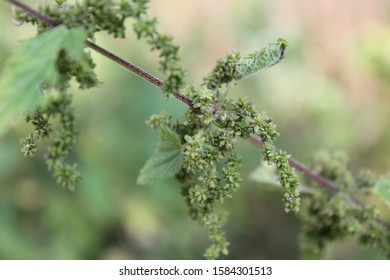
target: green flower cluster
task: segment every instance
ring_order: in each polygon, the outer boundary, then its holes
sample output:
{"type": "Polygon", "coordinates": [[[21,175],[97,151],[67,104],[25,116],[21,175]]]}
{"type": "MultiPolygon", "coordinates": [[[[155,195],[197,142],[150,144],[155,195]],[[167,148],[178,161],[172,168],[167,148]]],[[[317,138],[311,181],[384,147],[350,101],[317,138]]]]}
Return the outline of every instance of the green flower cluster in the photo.
{"type": "Polygon", "coordinates": [[[26,121],[31,123],[34,128],[33,132],[27,137],[19,141],[23,146],[21,150],[25,156],[33,157],[37,150],[38,143],[45,138],[49,138],[50,142],[45,157],[48,168],[53,174],[59,184],[73,191],[77,183],[81,180],[81,176],[76,168],[76,164],[70,164],[66,162],[69,155],[72,150],[76,140],[77,131],[75,129],[75,114],[73,108],[70,94],[63,93],[51,94],[46,105],[38,109],[33,113],[26,116],[26,121]],[[54,129],[50,122],[58,116],[59,121],[59,126],[54,129]]]}
{"type": "MultiPolygon", "coordinates": [[[[86,0],[81,2],[69,3],[65,0],[57,0],[55,5],[40,4],[39,9],[40,12],[54,20],[59,24],[63,24],[69,28],[82,27],[86,31],[89,38],[93,39],[96,32],[105,31],[114,36],[124,38],[125,36],[125,20],[129,17],[137,17],[146,12],[148,0],[141,0],[129,2],[125,0],[117,1],[110,0],[106,1],[98,0],[86,0]]],[[[38,32],[44,32],[51,28],[51,27],[25,12],[17,9],[16,16],[16,20],[23,22],[30,22],[38,26],[38,32]]]]}
{"type": "Polygon", "coordinates": [[[234,80],[238,80],[239,74],[237,70],[237,66],[240,60],[241,60],[241,56],[239,52],[233,52],[229,54],[219,60],[218,59],[214,68],[204,79],[204,81],[208,88],[214,90],[220,88],[223,84],[227,84],[234,80]]]}
{"type": "Polygon", "coordinates": [[[332,154],[326,153],[320,153],[315,159],[313,166],[321,175],[338,183],[340,190],[336,193],[332,193],[316,186],[311,182],[306,182],[315,190],[302,195],[302,206],[299,215],[302,222],[300,237],[302,252],[305,258],[321,258],[324,254],[328,245],[332,242],[339,240],[347,236],[354,236],[361,245],[379,250],[390,258],[390,225],[382,220],[380,212],[376,209],[374,205],[369,206],[369,201],[373,201],[375,190],[383,183],[389,187],[389,179],[374,177],[372,173],[367,171],[361,172],[358,176],[354,177],[347,167],[348,160],[344,153],[336,152],[332,154]],[[365,204],[362,204],[357,198],[365,200],[365,204]]]}
{"type": "Polygon", "coordinates": [[[240,172],[241,159],[234,152],[235,133],[222,128],[217,120],[222,115],[218,112],[210,113],[212,106],[208,97],[212,97],[211,92],[202,87],[199,91],[195,91],[190,97],[196,100],[198,110],[189,109],[185,114],[184,120],[174,122],[168,117],[164,115],[153,116],[149,122],[153,129],[157,126],[164,127],[168,126],[181,140],[182,162],[180,170],[176,173],[176,178],[182,185],[182,193],[189,207],[189,213],[191,218],[198,221],[208,229],[210,240],[212,244],[205,254],[206,258],[215,259],[222,253],[227,254],[228,243],[222,229],[225,219],[222,218],[223,214],[217,212],[217,206],[226,198],[231,197],[231,192],[237,190],[241,181],[240,172]],[[204,93],[208,92],[209,96],[205,98],[204,93]]]}
{"type": "Polygon", "coordinates": [[[72,95],[65,93],[61,93],[50,97],[48,104],[45,109],[47,116],[54,117],[58,116],[59,120],[59,128],[57,128],[51,137],[51,143],[50,143],[45,156],[48,167],[53,173],[54,176],[59,184],[71,190],[74,190],[77,183],[81,180],[81,176],[76,168],[76,164],[68,164],[66,160],[73,148],[76,142],[77,131],[75,129],[75,115],[72,103],[72,95]]]}
{"type": "MultiPolygon", "coordinates": [[[[57,54],[56,70],[59,78],[55,85],[43,85],[42,87],[48,99],[45,106],[41,107],[26,117],[26,121],[32,123],[34,130],[29,136],[21,140],[23,155],[32,157],[37,150],[38,142],[45,138],[50,138],[51,142],[48,147],[48,151],[45,157],[48,167],[52,172],[58,183],[67,188],[74,190],[76,183],[82,179],[76,168],[76,164],[68,164],[66,160],[76,141],[77,132],[75,128],[75,115],[72,104],[71,95],[67,92],[73,77],[78,83],[80,89],[86,89],[97,86],[99,82],[94,71],[95,65],[89,52],[84,51],[81,58],[77,60],[71,58],[64,49],[57,54]],[[52,127],[51,122],[58,117],[59,121],[59,127],[52,127]]],[[[57,23],[63,24],[69,28],[78,27],[83,27],[88,37],[93,39],[95,32],[106,31],[116,37],[124,37],[124,20],[130,16],[138,16],[145,11],[147,1],[135,1],[131,3],[127,1],[96,1],[88,0],[80,3],[70,4],[65,1],[56,1],[58,5],[43,5],[39,7],[40,11],[57,23]]],[[[27,13],[17,9],[16,19],[23,22],[29,22],[37,26],[39,34],[52,28],[27,13]]]]}
{"type": "MultiPolygon", "coordinates": [[[[244,98],[234,100],[227,97],[227,93],[230,87],[230,83],[259,71],[264,67],[276,64],[284,53],[286,46],[285,41],[277,41],[259,52],[255,52],[243,58],[237,51],[217,61],[215,68],[204,79],[203,85],[198,88],[188,87],[183,92],[192,102],[192,106],[185,112],[183,120],[174,122],[170,117],[163,114],[153,116],[148,123],[154,128],[161,127],[162,131],[172,131],[172,139],[180,139],[180,145],[160,145],[169,147],[170,153],[165,156],[161,148],[147,163],[141,173],[139,182],[146,183],[158,178],[167,178],[166,174],[176,174],[176,178],[182,185],[182,193],[189,207],[190,217],[198,221],[208,229],[211,246],[206,252],[205,257],[213,259],[228,252],[228,243],[222,228],[225,219],[217,211],[218,205],[231,196],[232,192],[238,189],[241,181],[240,172],[241,159],[235,152],[235,144],[238,137],[247,138],[252,135],[260,137],[264,144],[264,160],[270,163],[275,163],[278,169],[280,181],[283,189],[283,199],[286,211],[297,211],[299,207],[298,188],[297,177],[293,169],[289,166],[287,153],[280,151],[276,151],[273,142],[278,135],[276,127],[266,115],[258,113],[250,102],[244,98]],[[160,168],[156,168],[156,163],[161,163],[160,168]],[[171,161],[165,160],[170,156],[171,161]],[[181,155],[177,155],[179,148],[181,155]]],[[[151,33],[154,29],[155,21],[143,25],[144,34],[151,33]]]]}
{"type": "Polygon", "coordinates": [[[193,107],[187,110],[182,121],[174,121],[169,116],[162,114],[152,116],[148,123],[153,128],[162,127],[168,127],[181,142],[182,161],[180,170],[176,173],[176,178],[182,185],[182,193],[189,207],[191,218],[197,220],[208,229],[211,245],[204,256],[213,259],[228,252],[228,243],[222,228],[225,221],[217,212],[217,208],[226,198],[230,198],[233,191],[238,189],[241,181],[240,172],[241,158],[235,153],[235,144],[238,137],[245,138],[254,135],[261,137],[265,144],[265,160],[276,163],[280,171],[280,179],[284,192],[284,199],[287,211],[297,211],[299,203],[296,175],[288,164],[286,152],[276,152],[272,142],[278,134],[272,121],[264,114],[259,114],[250,102],[243,98],[235,100],[217,94],[206,86],[202,86],[197,89],[193,87],[188,88],[184,93],[193,101],[193,107]],[[269,149],[273,149],[272,155],[269,149]]]}
{"type": "MultiPolygon", "coordinates": [[[[224,88],[228,89],[231,82],[243,78],[243,74],[239,70],[245,60],[248,64],[249,58],[256,54],[256,61],[259,60],[262,67],[269,67],[269,64],[274,64],[278,62],[284,54],[287,44],[284,40],[280,39],[275,43],[271,43],[268,48],[253,53],[241,59],[240,54],[236,52],[227,55],[218,61],[211,73],[204,78],[204,83],[206,87],[214,91],[216,98],[212,112],[215,114],[221,113],[221,117],[217,118],[220,127],[225,128],[228,134],[245,138],[251,135],[255,135],[260,137],[264,145],[263,152],[264,160],[270,164],[274,163],[277,168],[279,179],[283,192],[283,200],[286,212],[292,211],[296,213],[299,209],[300,202],[298,188],[298,178],[294,169],[289,165],[287,153],[281,150],[277,150],[273,142],[278,135],[276,127],[268,117],[264,114],[259,114],[254,108],[252,104],[243,98],[240,98],[234,102],[225,98],[225,94],[221,95],[220,93],[224,88]],[[267,64],[264,64],[264,59],[259,59],[258,54],[266,54],[267,64]],[[275,50],[276,46],[280,48],[275,50]],[[229,115],[225,112],[231,112],[229,115]]],[[[253,66],[253,60],[250,67],[257,69],[254,71],[260,71],[259,65],[253,66]]],[[[246,69],[249,74],[253,73],[246,69]]]]}
{"type": "Polygon", "coordinates": [[[27,123],[31,122],[34,127],[34,131],[27,137],[20,140],[20,142],[23,146],[21,150],[25,157],[26,156],[33,157],[37,151],[38,142],[48,137],[53,130],[50,123],[49,123],[48,119],[44,114],[40,108],[34,114],[25,116],[25,120],[27,123]]]}

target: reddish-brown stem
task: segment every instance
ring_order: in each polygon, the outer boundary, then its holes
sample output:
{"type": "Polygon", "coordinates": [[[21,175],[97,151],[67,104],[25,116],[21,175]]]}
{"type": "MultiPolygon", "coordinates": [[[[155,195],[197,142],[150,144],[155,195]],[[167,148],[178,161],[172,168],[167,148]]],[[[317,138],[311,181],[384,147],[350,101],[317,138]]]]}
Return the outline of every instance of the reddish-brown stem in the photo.
{"type": "MultiPolygon", "coordinates": [[[[291,167],[292,167],[303,174],[307,177],[333,192],[337,192],[340,190],[339,189],[334,183],[327,179],[319,175],[308,168],[295,159],[289,156],[288,161],[291,167]]],[[[247,139],[255,145],[261,148],[263,147],[263,143],[261,139],[256,136],[252,135],[247,139]]]]}
{"type": "Polygon", "coordinates": [[[44,15],[21,2],[16,0],[7,0],[10,2],[15,6],[25,11],[37,19],[46,24],[53,27],[54,27],[60,24],[51,18],[45,15],[44,15]]]}
{"type": "Polygon", "coordinates": [[[118,56],[103,48],[96,44],[89,41],[87,41],[87,46],[98,52],[106,57],[111,60],[114,61],[125,68],[131,71],[137,75],[141,77],[147,81],[158,87],[162,87],[164,83],[159,79],[148,73],[142,69],[134,65],[118,56]]]}
{"type": "MultiPolygon", "coordinates": [[[[140,77],[160,88],[164,86],[164,82],[140,68],[127,61],[107,50],[92,42],[87,40],[86,45],[91,48],[127,69],[131,71],[140,77]]],[[[303,174],[310,179],[317,182],[324,187],[334,192],[338,192],[339,188],[332,182],[321,176],[315,173],[293,158],[290,157],[288,160],[290,165],[295,169],[303,174]]],[[[54,27],[60,24],[51,18],[46,16],[24,4],[19,1],[15,0],[7,0],[14,5],[25,11],[39,20],[48,25],[54,27]]],[[[193,106],[192,100],[183,94],[181,93],[175,93],[174,96],[178,99],[186,104],[191,107],[193,106]]],[[[255,145],[262,149],[263,144],[260,138],[253,135],[251,135],[248,139],[255,145]]]]}
{"type": "MultiPolygon", "coordinates": [[[[308,168],[295,159],[291,157],[288,160],[288,161],[291,167],[300,172],[310,179],[318,183],[322,186],[333,192],[333,193],[337,193],[340,189],[331,181],[319,175],[308,168]]],[[[259,137],[252,135],[248,137],[248,140],[260,148],[263,148],[263,143],[262,141],[259,137]]],[[[363,203],[351,195],[349,196],[352,202],[360,207],[363,207],[363,203]]],[[[390,229],[390,224],[387,223],[380,218],[378,217],[375,219],[384,226],[389,229],[390,229]]]]}
{"type": "MultiPolygon", "coordinates": [[[[111,52],[90,41],[87,41],[87,46],[91,48],[127,69],[131,71],[140,77],[141,77],[147,81],[160,88],[164,86],[164,82],[137,66],[125,60],[111,52]]],[[[191,107],[193,106],[192,100],[183,94],[181,93],[174,93],[174,96],[181,101],[191,107]]]]}

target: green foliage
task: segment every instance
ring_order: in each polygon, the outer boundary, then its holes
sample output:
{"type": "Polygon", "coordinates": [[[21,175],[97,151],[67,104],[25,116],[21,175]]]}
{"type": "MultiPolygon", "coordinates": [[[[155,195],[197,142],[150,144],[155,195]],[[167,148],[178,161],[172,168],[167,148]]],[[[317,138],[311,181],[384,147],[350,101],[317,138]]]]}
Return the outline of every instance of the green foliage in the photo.
{"type": "MultiPolygon", "coordinates": [[[[15,19],[21,22],[29,22],[37,26],[39,35],[33,41],[33,45],[28,45],[21,50],[16,64],[10,71],[12,79],[7,83],[14,87],[15,94],[8,94],[10,101],[5,102],[3,107],[12,110],[12,117],[27,113],[26,121],[32,123],[34,130],[29,136],[21,140],[23,155],[32,157],[37,150],[38,142],[46,138],[50,138],[51,142],[48,147],[48,151],[45,156],[48,167],[59,184],[72,190],[81,179],[81,175],[76,169],[76,165],[67,163],[66,161],[76,142],[75,116],[70,95],[67,90],[73,77],[78,82],[80,90],[97,86],[99,82],[93,70],[95,66],[89,53],[83,51],[87,37],[94,38],[94,33],[103,30],[116,37],[124,37],[124,20],[130,16],[138,16],[145,11],[147,1],[135,1],[131,3],[124,1],[87,1],[70,4],[65,1],[57,1],[57,5],[44,5],[39,8],[45,15],[49,16],[55,24],[64,24],[51,30],[52,26],[45,24],[26,12],[16,9],[15,19]],[[51,119],[59,117],[59,127],[54,130],[51,124],[51,119]],[[33,83],[22,88],[20,81],[33,83]],[[20,102],[24,106],[19,109],[16,102],[20,102]],[[45,96],[40,92],[40,88],[45,89],[45,96]],[[14,76],[13,71],[19,74],[14,76]]],[[[5,121],[10,117],[4,114],[5,121]]]]}
{"type": "Polygon", "coordinates": [[[385,202],[388,207],[390,207],[390,178],[386,177],[382,178],[380,178],[375,184],[372,189],[373,194],[377,195],[380,198],[385,202]]]}
{"type": "MultiPolygon", "coordinates": [[[[44,24],[25,12],[17,10],[14,18],[21,22],[30,22],[37,25],[39,34],[35,39],[25,42],[11,58],[0,82],[0,97],[4,98],[0,106],[0,132],[12,119],[25,113],[27,122],[32,124],[33,130],[30,135],[21,140],[23,155],[31,157],[37,152],[39,142],[48,137],[50,141],[45,158],[48,166],[59,184],[73,191],[81,176],[75,165],[67,162],[76,140],[77,135],[72,97],[68,91],[71,79],[75,79],[81,90],[99,85],[94,70],[95,65],[89,54],[83,51],[85,39],[89,38],[93,40],[96,32],[105,31],[116,37],[125,37],[125,20],[129,17],[134,19],[133,27],[138,39],[145,39],[149,45],[160,53],[160,70],[165,74],[165,82],[161,85],[166,98],[182,90],[192,103],[181,119],[175,120],[171,116],[163,114],[152,116],[148,123],[151,127],[160,129],[160,141],[154,154],[146,163],[137,180],[138,184],[150,184],[163,179],[174,177],[181,183],[181,192],[189,210],[189,216],[207,229],[211,245],[205,252],[205,258],[214,259],[228,252],[228,242],[223,227],[226,222],[226,214],[219,211],[218,207],[240,187],[242,159],[237,155],[236,146],[237,138],[257,137],[263,144],[263,161],[276,168],[271,172],[263,168],[257,179],[263,183],[274,184],[277,180],[281,188],[285,212],[298,212],[301,201],[298,190],[298,176],[289,163],[289,154],[273,145],[278,134],[274,123],[265,113],[258,113],[250,101],[244,98],[233,99],[226,96],[232,84],[247,76],[260,72],[280,62],[284,57],[287,46],[286,40],[279,39],[260,50],[243,57],[236,51],[218,60],[213,70],[203,78],[203,85],[183,88],[185,72],[180,65],[179,46],[175,45],[171,35],[160,33],[157,29],[157,19],[147,16],[148,0],[112,1],[87,0],[70,4],[66,1],[56,1],[58,5],[42,5],[39,10],[53,19],[53,24],[44,24]],[[57,125],[52,121],[57,118],[57,125]]],[[[316,158],[313,164],[313,171],[336,184],[338,189],[334,194],[307,180],[304,188],[312,190],[304,193],[302,200],[302,211],[298,214],[302,222],[301,241],[303,254],[309,258],[322,256],[329,243],[353,235],[364,245],[376,248],[386,254],[390,253],[390,238],[389,227],[375,207],[361,203],[356,196],[380,198],[389,204],[389,178],[379,179],[370,172],[362,172],[356,177],[347,169],[347,159],[344,155],[323,153],[316,158]]]]}
{"type": "Polygon", "coordinates": [[[0,135],[11,121],[23,113],[30,113],[40,105],[43,105],[45,101],[44,97],[43,90],[49,90],[58,83],[60,78],[56,67],[58,58],[60,51],[65,51],[69,59],[77,60],[81,58],[83,51],[85,38],[85,34],[82,29],[77,29],[69,30],[64,27],[58,27],[34,38],[21,43],[7,62],[6,66],[0,80],[0,135]]]}
{"type": "Polygon", "coordinates": [[[155,152],[142,169],[140,174],[137,180],[137,183],[142,185],[149,184],[164,179],[174,177],[179,171],[182,165],[182,160],[183,158],[181,150],[181,145],[180,140],[176,134],[168,128],[163,126],[159,129],[161,130],[160,141],[155,152]]]}
{"type": "MultiPolygon", "coordinates": [[[[272,142],[278,134],[272,121],[264,114],[259,114],[249,102],[242,98],[233,101],[226,96],[229,83],[273,65],[282,59],[287,43],[281,39],[262,50],[251,54],[241,59],[239,53],[233,53],[218,62],[213,71],[204,78],[205,85],[199,88],[188,87],[186,93],[194,105],[184,114],[184,120],[175,122],[167,115],[153,116],[149,123],[152,127],[161,129],[160,142],[154,154],[142,169],[138,180],[139,184],[149,184],[158,180],[175,176],[183,184],[182,193],[189,206],[191,217],[207,227],[212,244],[205,254],[208,258],[215,258],[221,254],[227,254],[228,243],[222,229],[225,220],[216,212],[217,206],[238,189],[241,180],[240,173],[241,159],[234,152],[236,137],[246,138],[253,134],[259,136],[266,145],[264,159],[269,162],[274,162],[278,168],[279,177],[283,190],[286,211],[297,211],[299,203],[296,176],[287,163],[287,154],[283,151],[272,153],[267,148],[275,150],[272,142]]],[[[130,15],[135,19],[134,30],[139,38],[145,38],[153,50],[159,50],[161,58],[160,65],[166,77],[163,87],[164,94],[168,96],[179,91],[184,82],[184,71],[181,67],[178,53],[179,47],[172,43],[174,37],[157,32],[157,19],[146,16],[147,1],[133,1],[130,5],[123,1],[119,3],[111,1],[88,1],[71,5],[64,1],[58,1],[57,5],[40,7],[40,10],[57,22],[69,27],[83,27],[91,39],[96,31],[106,30],[116,36],[123,36],[123,20],[130,15]],[[93,9],[93,13],[84,13],[93,9]]],[[[59,114],[62,128],[56,130],[46,158],[49,167],[60,184],[72,190],[81,178],[74,165],[70,165],[64,162],[75,141],[74,118],[70,101],[65,91],[72,74],[77,73],[76,78],[82,89],[95,85],[97,81],[91,70],[95,66],[88,56],[80,63],[74,63],[71,54],[60,53],[57,64],[60,76],[58,87],[60,103],[52,102],[47,106],[38,110],[30,118],[35,128],[33,134],[21,141],[23,145],[22,152],[31,157],[37,149],[37,142],[53,132],[48,119],[59,114]]],[[[24,12],[19,12],[16,16],[19,21],[31,22],[38,25],[38,32],[44,32],[49,28],[24,12]]]]}
{"type": "Polygon", "coordinates": [[[239,79],[256,73],[266,69],[280,62],[284,58],[286,47],[287,49],[288,44],[286,40],[281,38],[275,42],[269,43],[267,47],[262,49],[263,50],[253,52],[242,58],[237,66],[238,77],[239,79]]]}

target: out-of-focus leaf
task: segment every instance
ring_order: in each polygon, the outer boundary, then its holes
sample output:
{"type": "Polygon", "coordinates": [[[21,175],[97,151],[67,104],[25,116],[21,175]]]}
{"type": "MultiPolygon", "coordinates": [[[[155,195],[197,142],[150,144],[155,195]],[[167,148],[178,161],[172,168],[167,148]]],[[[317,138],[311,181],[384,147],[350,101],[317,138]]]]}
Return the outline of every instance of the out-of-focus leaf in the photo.
{"type": "Polygon", "coordinates": [[[8,60],[0,79],[0,136],[14,118],[20,117],[22,113],[33,111],[38,106],[44,103],[44,100],[41,88],[44,82],[50,85],[57,83],[58,75],[56,68],[56,62],[58,54],[61,50],[65,50],[70,58],[77,60],[81,58],[85,44],[86,35],[82,28],[78,28],[69,30],[63,26],[59,26],[32,39],[24,41],[18,46],[14,53],[8,60]]]}
{"type": "Polygon", "coordinates": [[[267,185],[275,187],[280,187],[280,185],[278,181],[278,177],[276,173],[276,167],[273,165],[269,165],[265,163],[261,163],[252,173],[250,176],[251,180],[256,182],[263,186],[263,185],[267,185]]]}
{"type": "Polygon", "coordinates": [[[383,200],[390,209],[390,178],[386,177],[378,180],[374,187],[372,191],[375,194],[383,200]]]}
{"type": "Polygon", "coordinates": [[[160,141],[155,152],[142,169],[140,174],[137,180],[137,183],[143,185],[150,184],[160,180],[172,177],[178,173],[181,167],[183,158],[182,156],[181,145],[180,140],[176,134],[168,128],[163,128],[162,126],[161,130],[160,141]]]}
{"type": "Polygon", "coordinates": [[[388,27],[381,26],[367,32],[363,33],[360,41],[358,42],[357,47],[355,54],[356,59],[361,63],[364,70],[371,74],[373,79],[378,79],[382,82],[388,85],[390,82],[390,58],[389,54],[390,42],[390,28],[388,27]]]}
{"type": "Polygon", "coordinates": [[[281,61],[284,57],[286,48],[287,48],[288,44],[285,39],[280,38],[275,42],[269,43],[267,47],[263,48],[262,50],[253,52],[242,58],[237,66],[238,77],[241,78],[251,75],[266,69],[276,64],[281,61]]]}

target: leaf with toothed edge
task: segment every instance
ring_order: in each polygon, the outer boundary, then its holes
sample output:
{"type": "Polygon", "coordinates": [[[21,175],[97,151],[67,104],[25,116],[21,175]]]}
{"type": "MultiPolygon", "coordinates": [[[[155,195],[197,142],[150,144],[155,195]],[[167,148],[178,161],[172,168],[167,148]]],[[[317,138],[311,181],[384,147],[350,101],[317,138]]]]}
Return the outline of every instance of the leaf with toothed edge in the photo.
{"type": "Polygon", "coordinates": [[[42,92],[42,87],[44,84],[53,85],[58,81],[59,75],[56,68],[56,64],[58,55],[61,50],[65,50],[68,56],[76,61],[81,58],[85,45],[86,35],[84,30],[80,28],[68,29],[63,26],[59,26],[36,37],[22,42],[17,48],[14,53],[8,60],[2,73],[0,79],[0,136],[5,131],[11,122],[19,117],[24,113],[29,113],[45,102],[44,96],[42,92]]]}
{"type": "Polygon", "coordinates": [[[264,70],[280,62],[284,58],[286,49],[288,45],[287,41],[283,38],[279,38],[276,42],[269,43],[267,47],[263,48],[262,50],[253,52],[242,58],[239,62],[237,66],[238,78],[239,79],[249,76],[264,70]]]}
{"type": "Polygon", "coordinates": [[[154,183],[160,180],[170,178],[174,176],[180,171],[182,164],[183,159],[180,140],[176,133],[170,129],[166,127],[161,127],[160,141],[155,152],[151,157],[146,163],[142,169],[140,174],[136,182],[141,185],[145,185],[154,183]]]}

